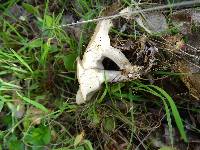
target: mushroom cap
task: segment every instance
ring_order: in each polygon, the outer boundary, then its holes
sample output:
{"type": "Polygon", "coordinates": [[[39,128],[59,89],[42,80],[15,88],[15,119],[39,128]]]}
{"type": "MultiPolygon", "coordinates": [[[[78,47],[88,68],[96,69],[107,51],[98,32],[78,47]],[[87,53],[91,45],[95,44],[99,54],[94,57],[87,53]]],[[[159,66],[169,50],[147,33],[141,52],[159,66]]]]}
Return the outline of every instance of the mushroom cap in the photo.
{"type": "Polygon", "coordinates": [[[101,20],[97,25],[95,29],[95,31],[89,43],[83,56],[82,64],[85,69],[95,68],[104,69],[102,64],[103,58],[104,60],[103,54],[105,50],[109,47],[110,47],[110,39],[108,34],[111,26],[112,26],[112,24],[111,20],[101,20]]]}

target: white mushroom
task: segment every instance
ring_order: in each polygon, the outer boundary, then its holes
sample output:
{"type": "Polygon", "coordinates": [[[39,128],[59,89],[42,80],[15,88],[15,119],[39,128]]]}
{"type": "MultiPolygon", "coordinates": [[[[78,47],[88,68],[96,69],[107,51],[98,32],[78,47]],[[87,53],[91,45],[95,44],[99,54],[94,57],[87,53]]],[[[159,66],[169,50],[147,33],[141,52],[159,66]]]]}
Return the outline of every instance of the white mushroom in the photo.
{"type": "Polygon", "coordinates": [[[125,80],[135,79],[139,77],[139,72],[141,69],[141,67],[131,65],[131,64],[128,60],[120,50],[115,48],[110,45],[109,30],[112,25],[111,21],[109,20],[103,20],[98,23],[93,36],[92,37],[90,42],[83,56],[83,59],[78,58],[77,65],[77,75],[80,86],[76,96],[76,103],[79,104],[83,103],[87,100],[91,99],[91,98],[95,92],[101,88],[102,83],[106,81],[108,82],[127,81],[125,80]],[[119,67],[119,68],[124,71],[112,71],[104,70],[104,68],[102,62],[105,57],[106,57],[114,61],[119,67]]]}
{"type": "Polygon", "coordinates": [[[84,54],[82,62],[84,68],[87,69],[95,68],[104,69],[102,62],[105,57],[107,57],[114,61],[119,67],[121,69],[125,69],[125,67],[131,67],[132,65],[120,50],[115,48],[110,45],[110,39],[108,34],[109,32],[110,27],[112,26],[112,22],[109,20],[102,20],[102,21],[98,23],[93,36],[92,37],[90,42],[84,54]]]}
{"type": "Polygon", "coordinates": [[[91,99],[91,98],[96,91],[100,89],[102,84],[105,80],[108,82],[114,82],[126,80],[130,79],[127,76],[123,75],[121,71],[111,71],[99,69],[85,69],[83,68],[81,60],[79,58],[77,65],[77,70],[78,70],[77,74],[80,86],[80,87],[76,96],[76,100],[77,104],[80,104],[86,101],[87,100],[91,99]]]}

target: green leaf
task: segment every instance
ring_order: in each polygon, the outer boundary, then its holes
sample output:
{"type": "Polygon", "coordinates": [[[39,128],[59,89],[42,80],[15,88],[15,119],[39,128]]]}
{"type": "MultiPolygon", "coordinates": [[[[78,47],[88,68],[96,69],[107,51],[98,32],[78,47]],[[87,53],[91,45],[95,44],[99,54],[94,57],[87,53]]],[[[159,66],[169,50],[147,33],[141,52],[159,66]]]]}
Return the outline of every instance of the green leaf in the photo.
{"type": "Polygon", "coordinates": [[[25,142],[26,142],[35,146],[41,146],[49,144],[51,140],[51,131],[48,126],[41,126],[39,127],[30,129],[30,131],[26,134],[24,138],[25,142]]]}
{"type": "Polygon", "coordinates": [[[37,108],[42,110],[43,111],[47,113],[48,111],[48,109],[46,108],[41,104],[28,98],[21,95],[17,92],[16,92],[18,96],[28,103],[31,104],[37,108]]]}
{"type": "Polygon", "coordinates": [[[40,14],[39,13],[38,8],[31,5],[27,3],[22,3],[22,7],[29,13],[36,15],[40,14]]]}
{"type": "Polygon", "coordinates": [[[112,117],[106,117],[104,120],[104,126],[105,130],[110,131],[114,131],[115,129],[115,119],[112,117]]]}
{"type": "Polygon", "coordinates": [[[85,140],[83,141],[85,149],[88,150],[94,150],[92,146],[92,144],[89,140],[85,140]]]}
{"type": "Polygon", "coordinates": [[[75,66],[75,64],[77,56],[77,54],[75,53],[71,53],[63,57],[64,64],[66,69],[69,71],[74,71],[75,69],[76,64],[75,66]]]}
{"type": "Polygon", "coordinates": [[[45,23],[48,28],[52,27],[53,23],[53,18],[51,16],[47,15],[44,16],[45,23]]]}
{"type": "Polygon", "coordinates": [[[14,135],[12,135],[8,141],[8,146],[9,150],[23,150],[24,149],[24,145],[23,145],[22,141],[18,140],[16,136],[14,135]]]}
{"type": "Polygon", "coordinates": [[[40,38],[36,38],[38,39],[35,39],[31,41],[27,44],[28,47],[32,49],[35,48],[41,47],[43,43],[42,39],[40,38]]]}
{"type": "Polygon", "coordinates": [[[12,116],[10,115],[6,115],[2,117],[1,120],[1,124],[11,127],[12,125],[12,116]]]}

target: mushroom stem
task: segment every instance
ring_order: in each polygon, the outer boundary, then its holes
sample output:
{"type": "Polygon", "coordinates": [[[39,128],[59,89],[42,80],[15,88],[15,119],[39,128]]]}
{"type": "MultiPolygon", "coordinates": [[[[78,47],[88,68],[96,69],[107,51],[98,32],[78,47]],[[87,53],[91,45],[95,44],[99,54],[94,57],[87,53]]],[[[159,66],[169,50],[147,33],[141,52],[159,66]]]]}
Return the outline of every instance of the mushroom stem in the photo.
{"type": "Polygon", "coordinates": [[[118,71],[108,70],[103,70],[99,73],[101,73],[101,76],[103,76],[103,80],[101,81],[105,82],[103,81],[110,82],[117,82],[121,81],[128,80],[128,77],[122,74],[122,71],[118,71]]]}
{"type": "Polygon", "coordinates": [[[103,51],[103,56],[106,57],[107,57],[113,61],[118,65],[121,70],[126,68],[127,66],[131,67],[132,66],[130,62],[129,61],[122,52],[118,49],[111,46],[108,47],[108,48],[103,51]]]}

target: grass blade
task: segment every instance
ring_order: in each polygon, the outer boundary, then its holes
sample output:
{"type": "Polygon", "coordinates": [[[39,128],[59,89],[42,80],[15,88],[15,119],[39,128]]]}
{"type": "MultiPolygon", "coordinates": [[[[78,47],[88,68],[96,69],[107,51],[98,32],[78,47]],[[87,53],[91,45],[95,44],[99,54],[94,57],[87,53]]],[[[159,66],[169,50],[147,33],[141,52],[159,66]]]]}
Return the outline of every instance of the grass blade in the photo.
{"type": "Polygon", "coordinates": [[[1,78],[0,80],[0,87],[3,87],[4,86],[8,88],[13,88],[13,89],[17,88],[18,89],[23,89],[19,86],[11,83],[4,82],[1,78]]]}
{"type": "Polygon", "coordinates": [[[168,127],[169,129],[169,136],[171,143],[172,147],[173,145],[173,141],[174,141],[173,137],[172,126],[170,114],[170,111],[166,102],[164,98],[163,99],[162,98],[165,109],[167,118],[168,127]]]}
{"type": "Polygon", "coordinates": [[[27,69],[32,73],[34,72],[32,70],[27,63],[23,60],[21,56],[18,55],[15,51],[11,49],[11,50],[15,56],[27,69]]]}
{"type": "Polygon", "coordinates": [[[23,96],[17,92],[16,92],[18,96],[28,103],[43,111],[47,113],[48,111],[48,109],[46,108],[41,104],[28,98],[23,96]]]}
{"type": "Polygon", "coordinates": [[[181,136],[186,143],[188,141],[186,135],[182,121],[177,108],[173,100],[169,94],[168,94],[162,89],[158,87],[153,85],[149,85],[149,87],[152,87],[157,90],[166,98],[169,103],[170,106],[172,110],[172,113],[175,119],[175,121],[181,135],[181,136]]]}
{"type": "MultiPolygon", "coordinates": [[[[161,99],[166,101],[167,100],[172,110],[172,113],[174,117],[176,124],[180,133],[182,139],[186,142],[188,141],[187,138],[184,128],[180,115],[176,106],[173,100],[170,96],[170,95],[166,93],[163,89],[154,85],[145,85],[141,83],[135,83],[139,88],[139,90],[142,90],[150,93],[161,98],[161,99]],[[157,90],[158,92],[154,91],[157,90]],[[156,90],[153,90],[154,89],[156,90]]],[[[165,103],[164,104],[165,106],[165,103]]]]}

